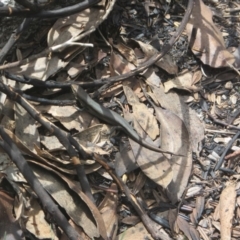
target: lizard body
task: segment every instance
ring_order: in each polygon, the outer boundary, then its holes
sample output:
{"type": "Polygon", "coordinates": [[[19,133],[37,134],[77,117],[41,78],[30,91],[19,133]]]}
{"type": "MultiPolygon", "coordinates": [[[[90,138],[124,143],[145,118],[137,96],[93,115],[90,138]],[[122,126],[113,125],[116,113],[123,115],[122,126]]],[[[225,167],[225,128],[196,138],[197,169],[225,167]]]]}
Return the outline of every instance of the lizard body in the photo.
{"type": "Polygon", "coordinates": [[[75,94],[76,94],[77,98],[83,106],[84,107],[86,107],[87,111],[95,116],[108,123],[114,125],[121,126],[124,132],[133,140],[144,147],[156,152],[166,153],[173,154],[173,153],[166,151],[163,150],[150,144],[140,137],[137,133],[125,119],[118,114],[113,111],[102,106],[92,99],[84,90],[80,85],[72,85],[72,89],[75,94]]]}

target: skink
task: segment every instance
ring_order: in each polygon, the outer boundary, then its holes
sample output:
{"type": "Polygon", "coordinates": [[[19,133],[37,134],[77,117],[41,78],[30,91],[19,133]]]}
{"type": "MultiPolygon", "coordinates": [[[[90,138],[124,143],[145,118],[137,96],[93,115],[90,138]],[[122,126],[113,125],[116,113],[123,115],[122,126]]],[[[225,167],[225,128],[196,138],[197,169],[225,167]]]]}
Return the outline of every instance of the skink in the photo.
{"type": "Polygon", "coordinates": [[[133,140],[144,147],[145,147],[153,151],[158,152],[172,154],[174,153],[172,153],[153,146],[148,143],[140,137],[123,117],[113,111],[102,106],[93,100],[84,90],[80,85],[72,85],[72,89],[75,95],[83,107],[86,107],[86,110],[93,115],[108,123],[112,125],[120,126],[127,135],[133,140]]]}

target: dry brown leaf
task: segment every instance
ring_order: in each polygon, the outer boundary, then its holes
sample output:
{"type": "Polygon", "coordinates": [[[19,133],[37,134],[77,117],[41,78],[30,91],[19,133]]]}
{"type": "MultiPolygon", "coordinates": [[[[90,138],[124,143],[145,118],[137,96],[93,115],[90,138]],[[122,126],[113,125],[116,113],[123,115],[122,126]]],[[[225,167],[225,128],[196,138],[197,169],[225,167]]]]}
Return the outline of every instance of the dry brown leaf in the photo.
{"type": "Polygon", "coordinates": [[[31,164],[31,167],[37,177],[43,186],[59,205],[65,209],[67,213],[75,223],[83,228],[83,229],[90,238],[99,237],[101,234],[104,239],[107,239],[105,226],[102,218],[98,210],[94,204],[82,193],[78,185],[75,184],[70,180],[57,172],[52,170],[41,164],[36,165],[31,164]],[[70,188],[66,187],[66,182],[70,188]]]}
{"type": "Polygon", "coordinates": [[[14,201],[12,197],[11,197],[6,193],[2,191],[0,191],[0,235],[0,239],[7,240],[17,240],[22,239],[23,235],[23,232],[20,227],[18,222],[16,222],[14,217],[13,214],[13,203],[14,201]]]}
{"type": "Polygon", "coordinates": [[[72,163],[69,161],[67,161],[59,158],[53,155],[49,152],[44,149],[42,149],[35,145],[35,148],[36,152],[39,156],[54,162],[65,165],[67,168],[67,165],[69,165],[72,163]]]}
{"type": "Polygon", "coordinates": [[[195,86],[194,83],[193,74],[190,72],[183,72],[185,73],[180,73],[176,78],[168,80],[168,81],[164,83],[165,92],[169,92],[170,89],[175,88],[190,91],[199,91],[201,88],[195,86]]]}
{"type": "Polygon", "coordinates": [[[11,161],[9,157],[4,150],[1,149],[0,152],[0,171],[2,174],[4,170],[7,169],[8,166],[11,165],[11,161]]]}
{"type": "Polygon", "coordinates": [[[127,225],[130,225],[134,226],[140,222],[140,218],[138,216],[132,215],[133,216],[128,216],[124,218],[123,218],[121,222],[127,225]]]}
{"type": "MultiPolygon", "coordinates": [[[[170,74],[177,74],[178,72],[178,68],[177,66],[173,61],[169,54],[166,55],[158,61],[154,63],[157,66],[163,69],[170,74]]],[[[138,65],[146,61],[150,58],[155,54],[159,52],[154,48],[154,47],[149,44],[139,41],[135,40],[131,40],[138,44],[145,55],[144,59],[138,60],[138,65]]]]}
{"type": "Polygon", "coordinates": [[[209,7],[204,4],[201,0],[194,0],[194,6],[191,17],[188,23],[186,29],[187,29],[188,39],[192,50],[198,57],[200,53],[200,58],[203,63],[211,66],[212,67],[229,67],[229,65],[233,65],[235,61],[235,57],[225,48],[224,40],[220,31],[218,27],[213,23],[212,18],[212,13],[209,7]]]}
{"type": "MultiPolygon", "coordinates": [[[[134,141],[130,139],[129,140],[130,144],[132,148],[133,154],[135,158],[137,163],[141,169],[147,176],[158,184],[164,187],[167,186],[172,179],[171,167],[168,161],[161,153],[157,153],[146,148],[145,148],[134,141]]],[[[134,127],[140,137],[149,143],[155,145],[159,145],[152,141],[149,137],[147,138],[146,139],[146,134],[136,120],[134,122],[134,127]]],[[[133,119],[132,114],[131,114],[125,109],[123,109],[124,117],[127,121],[133,121],[133,119]]],[[[157,141],[159,140],[158,138],[157,141]]]]}
{"type": "MultiPolygon", "coordinates": [[[[12,139],[15,143],[19,149],[28,155],[32,157],[33,157],[34,160],[31,162],[38,163],[44,163],[45,165],[57,170],[63,173],[71,174],[72,175],[76,175],[76,170],[74,169],[68,169],[64,164],[64,162],[60,162],[63,164],[57,164],[57,165],[51,161],[48,160],[33,152],[28,149],[26,145],[24,145],[20,139],[15,136],[12,132],[7,129],[4,129],[7,133],[12,139]]],[[[85,166],[86,175],[87,174],[97,171],[101,166],[97,163],[95,163],[88,166],[89,165],[85,166]]],[[[10,169],[8,168],[5,170],[7,171],[10,169]]],[[[9,158],[7,156],[7,158],[9,162],[9,158]]],[[[106,152],[103,153],[106,154],[106,152]]],[[[36,150],[37,152],[37,147],[36,150]]],[[[3,157],[3,152],[2,155],[3,157]]],[[[11,165],[14,166],[16,165],[11,165]]]]}
{"type": "Polygon", "coordinates": [[[132,193],[135,195],[137,195],[141,189],[142,189],[145,184],[147,178],[145,174],[142,173],[144,172],[139,172],[139,173],[136,178],[134,184],[132,188],[132,193]]]}
{"type": "MultiPolygon", "coordinates": [[[[130,144],[137,163],[146,176],[147,176],[155,182],[164,188],[166,188],[172,180],[173,176],[171,165],[170,165],[168,160],[161,153],[157,153],[148,149],[143,147],[134,141],[130,139],[129,140],[130,144]]],[[[134,126],[139,135],[144,139],[144,135],[143,131],[140,126],[137,127],[138,122],[134,122],[134,126]]],[[[149,143],[154,145],[154,142],[150,141],[150,139],[146,141],[150,142],[149,143]]]]}
{"type": "Polygon", "coordinates": [[[10,131],[8,129],[4,129],[7,133],[12,139],[19,149],[28,155],[32,157],[33,157],[34,161],[46,164],[46,166],[49,166],[60,171],[64,173],[71,174],[76,174],[76,171],[73,169],[68,169],[63,165],[62,167],[54,164],[53,165],[52,161],[47,160],[39,155],[28,149],[28,147],[15,135],[10,131]]]}
{"type": "Polygon", "coordinates": [[[118,217],[117,212],[118,200],[117,185],[113,183],[110,187],[109,190],[113,190],[113,192],[110,191],[106,193],[105,197],[104,198],[100,205],[98,207],[102,216],[106,227],[107,235],[109,239],[116,239],[117,232],[118,226],[118,217]]]}
{"type": "Polygon", "coordinates": [[[156,116],[158,120],[161,124],[161,148],[166,151],[172,152],[183,156],[172,156],[169,160],[172,170],[172,180],[169,184],[167,188],[168,196],[173,203],[175,203],[179,200],[183,193],[188,183],[188,181],[192,167],[192,155],[191,150],[192,152],[188,131],[184,123],[177,115],[166,109],[162,109],[155,106],[155,110],[156,116]]]}
{"type": "Polygon", "coordinates": [[[232,220],[234,216],[235,204],[236,200],[236,196],[235,183],[230,183],[222,192],[220,196],[220,203],[219,201],[220,206],[220,210],[221,236],[221,240],[231,240],[232,222],[232,220]]]}
{"type": "Polygon", "coordinates": [[[135,65],[137,65],[137,61],[135,53],[133,49],[127,46],[124,42],[124,41],[120,36],[118,39],[113,42],[113,39],[111,38],[109,39],[109,43],[118,51],[124,56],[127,61],[134,64],[135,65]]]}
{"type": "Polygon", "coordinates": [[[177,219],[177,223],[179,228],[185,235],[189,240],[199,240],[200,238],[200,237],[197,231],[196,230],[196,229],[189,225],[189,223],[187,222],[182,218],[178,216],[177,219]]]}
{"type": "Polygon", "coordinates": [[[145,132],[150,136],[152,140],[156,139],[156,138],[159,134],[159,128],[156,119],[153,115],[145,104],[141,103],[140,103],[138,98],[134,93],[131,88],[126,85],[123,85],[123,89],[129,104],[131,105],[133,109],[133,113],[134,117],[138,122],[145,132]]]}
{"type": "Polygon", "coordinates": [[[162,85],[161,84],[159,88],[152,88],[154,94],[154,98],[152,99],[155,99],[159,102],[162,107],[168,109],[174,113],[183,120],[184,123],[187,128],[190,135],[190,140],[192,148],[192,152],[193,150],[198,156],[201,150],[201,142],[204,138],[204,126],[203,124],[197,116],[194,110],[193,110],[187,106],[182,97],[173,92],[169,92],[168,94],[164,93],[164,90],[162,85]]]}

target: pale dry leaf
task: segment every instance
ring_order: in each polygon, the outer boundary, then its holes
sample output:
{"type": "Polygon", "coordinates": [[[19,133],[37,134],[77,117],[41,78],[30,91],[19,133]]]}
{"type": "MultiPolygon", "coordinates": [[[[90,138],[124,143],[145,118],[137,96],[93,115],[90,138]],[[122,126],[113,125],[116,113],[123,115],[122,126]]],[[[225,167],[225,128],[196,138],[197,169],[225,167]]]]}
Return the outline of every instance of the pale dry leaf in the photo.
{"type": "MultiPolygon", "coordinates": [[[[129,140],[130,144],[137,163],[146,176],[147,176],[155,182],[164,188],[166,188],[169,184],[173,178],[173,174],[171,166],[168,160],[161,153],[157,153],[148,149],[143,147],[134,141],[130,139],[129,140]]],[[[134,126],[140,137],[144,139],[144,133],[140,126],[136,127],[138,123],[136,122],[135,121],[134,126]]],[[[152,143],[151,139],[147,140],[149,144],[155,145],[153,141],[152,143]]]]}
{"type": "Polygon", "coordinates": [[[20,171],[19,170],[16,166],[16,165],[11,164],[13,165],[8,166],[5,170],[1,172],[5,174],[5,178],[8,179],[9,182],[11,182],[11,184],[16,185],[14,184],[18,182],[25,183],[27,182],[20,171]]]}
{"type": "MultiPolygon", "coordinates": [[[[130,144],[132,148],[133,154],[137,163],[146,176],[147,176],[155,182],[161,186],[166,187],[172,179],[172,170],[170,165],[167,159],[161,153],[157,153],[142,146],[130,139],[129,140],[130,144]]],[[[159,146],[159,143],[157,143],[152,141],[149,137],[147,139],[146,134],[136,120],[134,122],[132,115],[125,109],[123,109],[124,117],[127,121],[133,121],[134,123],[134,127],[137,132],[142,139],[155,146],[159,146]]],[[[160,140],[158,139],[157,138],[157,142],[160,140]]]]}
{"type": "Polygon", "coordinates": [[[168,94],[165,93],[162,85],[158,88],[153,87],[152,89],[154,94],[154,97],[163,108],[168,109],[174,113],[183,120],[184,123],[187,128],[190,135],[190,140],[192,148],[192,152],[193,150],[198,156],[202,148],[201,142],[204,138],[204,126],[203,124],[198,117],[195,111],[188,107],[184,101],[184,99],[180,96],[173,92],[169,92],[168,94]]]}
{"type": "Polygon", "coordinates": [[[116,239],[117,232],[118,226],[118,217],[117,212],[118,200],[118,196],[117,185],[113,183],[110,187],[109,190],[113,190],[113,192],[110,191],[106,193],[106,194],[103,200],[99,206],[98,207],[102,216],[106,227],[107,235],[109,239],[116,239]]]}
{"type": "MultiPolygon", "coordinates": [[[[105,11],[103,9],[99,8],[88,8],[81,12],[62,18],[58,19],[50,30],[48,34],[48,38],[47,39],[49,48],[50,47],[64,43],[72,38],[79,36],[82,33],[98,25],[104,15],[105,11]]],[[[106,1],[101,1],[104,2],[106,1]]]]}
{"type": "Polygon", "coordinates": [[[169,92],[169,90],[173,89],[173,88],[185,90],[190,92],[194,91],[198,91],[202,88],[197,87],[194,85],[193,84],[194,80],[193,78],[193,74],[190,72],[187,72],[180,74],[175,78],[171,79],[164,83],[165,92],[169,92]]]}
{"type": "Polygon", "coordinates": [[[70,174],[76,174],[76,171],[73,169],[67,169],[63,164],[63,167],[59,167],[59,166],[52,163],[52,161],[47,160],[29,149],[19,138],[10,131],[8,129],[4,129],[14,142],[17,146],[22,152],[27,154],[29,156],[33,157],[34,161],[46,164],[48,166],[50,166],[56,169],[57,169],[62,172],[70,174]]]}
{"type": "Polygon", "coordinates": [[[117,236],[116,240],[127,240],[140,239],[144,239],[153,240],[153,239],[146,229],[142,222],[141,222],[136,225],[130,228],[129,228],[125,231],[117,236]]]}
{"type": "Polygon", "coordinates": [[[207,234],[206,232],[207,232],[205,229],[199,226],[198,225],[197,229],[200,235],[203,239],[204,240],[210,240],[210,239],[207,234]]]}
{"type": "Polygon", "coordinates": [[[233,65],[235,62],[235,58],[233,54],[232,54],[226,49],[222,35],[219,29],[213,22],[212,17],[213,15],[209,7],[204,4],[202,0],[195,0],[194,3],[195,4],[193,9],[192,14],[186,28],[187,30],[188,38],[192,51],[200,58],[203,63],[211,66],[212,67],[229,67],[229,65],[233,65]]]}
{"type": "Polygon", "coordinates": [[[24,212],[24,216],[27,217],[25,224],[26,229],[31,233],[37,238],[40,239],[44,239],[48,238],[52,240],[56,240],[58,239],[55,235],[51,225],[45,220],[45,216],[44,212],[38,202],[37,199],[33,198],[32,198],[30,202],[30,206],[31,206],[29,210],[25,210],[24,212]]]}
{"type": "Polygon", "coordinates": [[[61,143],[59,142],[58,138],[54,135],[52,136],[41,136],[41,144],[43,144],[43,146],[47,149],[51,151],[56,150],[65,149],[61,143]]]}
{"type": "Polygon", "coordinates": [[[75,60],[70,61],[66,68],[65,68],[67,72],[71,79],[75,78],[87,67],[85,63],[85,61],[82,54],[80,55],[76,58],[73,59],[75,60]]]}
{"type": "Polygon", "coordinates": [[[16,121],[15,134],[27,147],[28,145],[29,150],[35,152],[34,145],[36,145],[40,146],[40,140],[39,133],[37,127],[37,123],[27,111],[20,105],[16,103],[15,106],[15,117],[16,121]]]}
{"type": "Polygon", "coordinates": [[[138,216],[132,215],[133,216],[128,216],[122,219],[121,222],[124,224],[134,226],[140,222],[140,218],[138,216]]]}
{"type": "Polygon", "coordinates": [[[152,140],[156,139],[156,138],[159,134],[159,128],[156,119],[153,115],[145,104],[141,103],[140,103],[138,98],[134,93],[131,88],[126,85],[123,85],[123,88],[124,92],[129,104],[131,105],[133,109],[133,113],[134,117],[136,120],[147,134],[151,137],[152,140]]]}
{"type": "Polygon", "coordinates": [[[48,113],[49,114],[50,114],[55,118],[59,120],[68,130],[77,129],[75,130],[81,131],[87,128],[92,119],[92,115],[85,111],[80,111],[75,108],[76,107],[70,106],[49,106],[48,113]]]}
{"type": "Polygon", "coordinates": [[[160,78],[156,73],[155,69],[152,67],[150,67],[146,70],[148,71],[145,71],[143,75],[146,79],[146,83],[150,84],[148,85],[153,85],[159,87],[160,83],[161,83],[161,79],[160,78]]]}
{"type": "Polygon", "coordinates": [[[23,187],[19,187],[20,191],[18,191],[16,197],[15,195],[14,203],[14,207],[13,205],[15,215],[16,221],[21,220],[22,215],[23,215],[25,204],[25,198],[24,194],[23,187]]]}
{"type": "Polygon", "coordinates": [[[110,60],[110,68],[111,74],[112,76],[117,75],[119,75],[127,73],[136,68],[134,65],[126,60],[120,55],[114,52],[112,52],[110,60]]]}
{"type": "Polygon", "coordinates": [[[196,84],[197,83],[202,79],[202,74],[203,76],[202,71],[198,70],[194,72],[192,78],[192,85],[196,84]]]}
{"type": "Polygon", "coordinates": [[[138,168],[135,158],[133,154],[132,150],[127,150],[130,148],[127,146],[123,146],[123,148],[120,144],[120,151],[117,153],[116,153],[114,165],[114,170],[115,168],[116,173],[118,176],[122,176],[123,174],[128,173],[138,168]]]}
{"type": "Polygon", "coordinates": [[[236,200],[236,196],[235,183],[230,183],[222,192],[220,196],[220,203],[219,201],[220,207],[220,218],[221,228],[220,226],[221,232],[221,240],[231,240],[232,222],[234,216],[235,204],[236,200]]]}
{"type": "Polygon", "coordinates": [[[154,106],[155,110],[156,116],[161,125],[161,148],[166,151],[173,152],[173,153],[182,156],[176,156],[174,155],[168,160],[171,165],[173,177],[167,188],[168,197],[174,204],[178,201],[182,195],[188,183],[188,181],[192,167],[192,155],[191,150],[192,152],[188,131],[183,121],[177,115],[166,109],[162,109],[159,107],[154,106]]]}
{"type": "Polygon", "coordinates": [[[4,115],[1,122],[1,125],[5,128],[9,129],[10,131],[14,131],[15,129],[16,123],[17,122],[13,120],[6,115],[4,115]]]}
{"type": "Polygon", "coordinates": [[[213,216],[213,220],[216,221],[218,221],[220,218],[220,204],[219,202],[215,208],[214,212],[212,216],[213,216]]]}
{"type": "Polygon", "coordinates": [[[205,201],[205,197],[203,196],[197,196],[196,199],[196,208],[197,216],[197,220],[199,220],[202,215],[202,214],[204,210],[205,201]]]}
{"type": "MultiPolygon", "coordinates": [[[[97,228],[98,226],[99,233],[102,237],[105,240],[107,240],[107,236],[106,229],[103,218],[102,217],[98,209],[94,203],[82,192],[80,186],[79,187],[79,182],[73,181],[68,178],[64,175],[48,167],[46,168],[45,165],[41,164],[41,167],[45,168],[50,171],[51,172],[53,172],[63,180],[65,181],[65,182],[71,190],[75,192],[79,197],[86,205],[89,210],[85,212],[90,213],[91,211],[91,217],[92,215],[93,219],[90,217],[92,221],[94,218],[94,223],[95,221],[97,228]]],[[[88,174],[87,171],[89,170],[85,169],[87,175],[88,174]]],[[[95,164],[91,165],[92,166],[95,164]]]]}
{"type": "Polygon", "coordinates": [[[212,221],[212,224],[220,233],[221,229],[220,222],[218,221],[212,221]]]}
{"type": "MultiPolygon", "coordinates": [[[[55,56],[51,56],[53,57],[41,57],[24,65],[18,66],[20,67],[15,67],[8,70],[11,73],[17,75],[23,75],[28,77],[33,78],[39,79],[44,81],[49,78],[49,76],[55,74],[67,65],[69,63],[62,61],[59,57],[55,56]]],[[[21,88],[22,90],[26,90],[30,88],[32,88],[32,86],[27,84],[21,84],[21,88]]]]}
{"type": "Polygon", "coordinates": [[[177,223],[179,228],[185,235],[188,239],[195,240],[199,240],[200,238],[200,237],[197,231],[193,227],[189,225],[189,223],[179,216],[177,218],[177,223]]]}
{"type": "Polygon", "coordinates": [[[89,209],[85,202],[80,199],[78,195],[74,194],[59,177],[54,174],[39,167],[35,165],[31,164],[31,167],[34,173],[39,180],[42,185],[61,207],[63,207],[67,213],[76,224],[82,227],[89,237],[94,238],[100,236],[99,231],[94,220],[92,218],[92,214],[89,209]]]}
{"type": "Polygon", "coordinates": [[[177,233],[179,232],[179,229],[177,223],[178,210],[176,209],[169,209],[168,214],[168,220],[171,231],[177,233]]]}
{"type": "Polygon", "coordinates": [[[147,177],[145,176],[147,175],[143,174],[143,172],[139,172],[139,173],[136,178],[132,188],[132,193],[135,195],[137,195],[141,189],[142,189],[146,182],[147,177]]]}

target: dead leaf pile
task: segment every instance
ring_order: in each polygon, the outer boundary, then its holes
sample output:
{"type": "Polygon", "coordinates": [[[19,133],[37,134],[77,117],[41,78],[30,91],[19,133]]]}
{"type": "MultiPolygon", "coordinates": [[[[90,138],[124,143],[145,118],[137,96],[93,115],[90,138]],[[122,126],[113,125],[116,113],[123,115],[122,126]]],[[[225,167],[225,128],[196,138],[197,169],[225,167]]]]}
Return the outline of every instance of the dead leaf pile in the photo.
{"type": "Polygon", "coordinates": [[[29,17],[36,26],[25,36],[24,31],[30,21],[24,20],[22,24],[0,48],[1,73],[0,90],[0,211],[0,239],[14,240],[21,239],[88,239],[191,239],[240,239],[239,219],[240,215],[240,168],[238,163],[240,153],[239,140],[240,133],[239,88],[239,47],[234,44],[226,44],[226,26],[222,24],[230,13],[239,18],[237,11],[224,2],[217,7],[201,0],[189,1],[187,9],[178,2],[136,1],[85,1],[64,7],[52,1],[44,8],[27,1],[16,1],[21,7],[8,6],[0,7],[4,17],[10,9],[13,17],[37,13],[46,20],[46,27],[29,17]],[[142,140],[157,148],[161,148],[163,152],[156,152],[142,146],[129,135],[134,130],[142,140]],[[86,97],[83,102],[71,89],[72,84],[78,85],[86,91],[86,97]],[[173,37],[178,25],[177,33],[186,26],[186,32],[178,36],[177,44],[172,46],[175,41],[168,42],[169,35],[173,37]],[[40,186],[48,199],[43,199],[33,186],[40,186]],[[158,58],[168,47],[171,51],[158,58]],[[185,17],[191,13],[191,17],[185,22],[185,17]],[[23,170],[29,166],[29,173],[23,170]],[[80,12],[74,12],[80,6],[80,12]],[[187,51],[188,44],[192,52],[187,51]],[[214,16],[220,18],[216,22],[214,16]],[[131,130],[126,131],[125,126],[131,130]]]}

